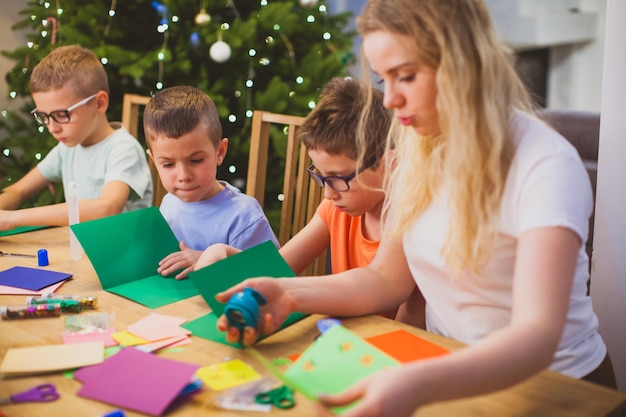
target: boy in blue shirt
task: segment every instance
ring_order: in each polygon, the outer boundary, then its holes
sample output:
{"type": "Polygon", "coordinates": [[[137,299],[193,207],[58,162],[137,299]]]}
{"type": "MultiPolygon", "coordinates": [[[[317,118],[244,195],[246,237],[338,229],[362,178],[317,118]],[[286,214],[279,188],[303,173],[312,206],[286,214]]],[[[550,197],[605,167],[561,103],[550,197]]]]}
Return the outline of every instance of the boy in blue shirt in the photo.
{"type": "Polygon", "coordinates": [[[192,270],[203,250],[215,243],[224,243],[242,250],[270,240],[278,247],[278,242],[260,205],[255,199],[242,193],[227,182],[217,180],[217,167],[221,165],[227,152],[228,139],[222,137],[222,128],[215,104],[204,92],[192,86],[178,86],[165,89],[154,96],[147,105],[143,117],[144,129],[149,149],[148,153],[156,166],[162,183],[168,193],[161,202],[160,210],[180,242],[180,251],[169,255],[161,261],[157,272],[166,276],[178,270],[183,270],[175,278],[182,279],[192,270]]]}
{"type": "Polygon", "coordinates": [[[6,230],[22,226],[60,226],[68,224],[68,208],[66,203],[16,210],[25,200],[44,189],[52,182],[62,181],[67,196],[68,184],[76,182],[81,222],[150,206],[152,201],[152,181],[145,153],[139,142],[120,125],[109,124],[106,114],[109,102],[109,88],[107,75],[100,61],[92,51],[76,45],[57,47],[34,68],[30,80],[31,95],[37,107],[31,112],[37,121],[49,131],[59,142],[38,165],[17,182],[5,188],[0,195],[0,230],[6,230]]]}

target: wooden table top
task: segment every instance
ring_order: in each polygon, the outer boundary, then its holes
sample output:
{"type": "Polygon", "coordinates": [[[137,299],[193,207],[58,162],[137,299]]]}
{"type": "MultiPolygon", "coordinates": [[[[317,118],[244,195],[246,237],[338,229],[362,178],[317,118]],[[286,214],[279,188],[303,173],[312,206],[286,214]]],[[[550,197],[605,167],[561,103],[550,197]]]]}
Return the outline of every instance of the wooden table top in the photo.
{"type": "MultiPolygon", "coordinates": [[[[429,405],[415,412],[416,417],[484,416],[515,417],[604,416],[626,404],[625,394],[549,371],[544,371],[517,386],[487,395],[429,405]]],[[[51,262],[47,269],[73,274],[73,279],[63,285],[57,292],[67,294],[94,295],[98,297],[98,311],[114,312],[114,326],[119,332],[153,312],[195,320],[210,310],[200,295],[153,310],[114,294],[103,291],[91,264],[85,255],[78,261],[70,260],[69,228],[59,227],[0,237],[0,251],[36,254],[38,249],[46,248],[51,262]]],[[[42,383],[54,383],[61,394],[60,400],[47,403],[25,403],[2,406],[0,410],[8,417],[57,416],[100,416],[119,407],[76,396],[82,384],[59,373],[43,375],[0,379],[0,398],[23,391],[42,383]]],[[[63,316],[59,318],[23,320],[0,320],[0,360],[10,347],[25,347],[62,343],[61,336],[64,326],[63,316]]],[[[167,351],[157,354],[163,357],[204,366],[238,358],[251,365],[262,374],[269,375],[260,364],[244,351],[194,336],[193,342],[178,350],[167,351]]],[[[285,357],[302,352],[308,347],[318,333],[315,323],[321,316],[311,316],[266,339],[257,345],[257,349],[269,358],[285,357]]],[[[347,328],[363,337],[373,336],[401,328],[451,350],[462,347],[458,342],[378,316],[367,316],[341,320],[347,328]]],[[[188,417],[206,414],[227,417],[260,414],[248,412],[219,410],[214,407],[214,397],[220,394],[207,387],[191,401],[167,415],[175,417],[188,417]]],[[[290,410],[274,410],[268,415],[295,416],[314,416],[312,403],[300,394],[296,394],[297,406],[290,410]]],[[[15,266],[37,267],[37,258],[0,257],[0,271],[15,266]]],[[[25,296],[0,295],[0,305],[24,305],[25,296]]],[[[145,415],[125,410],[126,416],[137,417],[145,415]]]]}

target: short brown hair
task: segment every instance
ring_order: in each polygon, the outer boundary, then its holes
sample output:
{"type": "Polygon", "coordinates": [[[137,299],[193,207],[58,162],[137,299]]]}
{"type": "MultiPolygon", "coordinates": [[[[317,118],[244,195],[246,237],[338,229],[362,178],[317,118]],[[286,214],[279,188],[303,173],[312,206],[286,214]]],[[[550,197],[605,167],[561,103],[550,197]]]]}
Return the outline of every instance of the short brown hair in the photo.
{"type": "Polygon", "coordinates": [[[30,79],[30,93],[44,92],[64,88],[67,84],[72,88],[76,96],[88,96],[99,91],[109,92],[109,85],[106,71],[97,56],[90,50],[77,45],[59,46],[53,50],[34,67],[30,79]]]}
{"type": "Polygon", "coordinates": [[[191,86],[176,86],[162,90],[152,97],[145,109],[143,117],[144,132],[148,143],[160,136],[165,136],[171,138],[178,138],[191,131],[201,124],[207,127],[209,138],[216,147],[222,138],[222,127],[216,107],[212,99],[205,93],[199,89],[191,86]]]}
{"type": "MultiPolygon", "coordinates": [[[[367,90],[363,83],[349,78],[337,77],[330,80],[322,89],[316,107],[308,114],[298,132],[298,136],[307,149],[320,150],[332,155],[344,154],[354,160],[358,160],[360,148],[356,135],[362,111],[367,103],[367,90]]],[[[385,142],[391,123],[392,117],[391,112],[385,109],[383,105],[383,92],[373,89],[371,110],[365,121],[364,129],[367,134],[367,141],[364,156],[365,161],[379,157],[384,153],[385,142]]]]}

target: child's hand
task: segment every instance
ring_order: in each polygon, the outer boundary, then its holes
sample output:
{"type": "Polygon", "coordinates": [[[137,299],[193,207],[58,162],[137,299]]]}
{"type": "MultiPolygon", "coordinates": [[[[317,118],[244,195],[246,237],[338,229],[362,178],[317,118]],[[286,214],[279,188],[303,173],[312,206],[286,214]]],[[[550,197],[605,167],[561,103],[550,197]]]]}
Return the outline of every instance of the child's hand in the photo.
{"type": "Polygon", "coordinates": [[[212,264],[216,262],[224,259],[236,253],[242,252],[240,250],[225,244],[219,243],[210,246],[206,249],[202,253],[195,265],[194,270],[198,271],[197,270],[212,264]]]}
{"type": "MultiPolygon", "coordinates": [[[[227,303],[234,294],[241,291],[246,287],[254,288],[266,298],[267,304],[261,307],[261,312],[257,329],[250,327],[245,328],[243,337],[241,343],[245,345],[252,345],[257,341],[259,334],[263,334],[267,335],[275,332],[291,312],[295,311],[295,301],[287,291],[286,289],[289,279],[263,278],[255,278],[246,280],[220,293],[215,296],[216,300],[223,303],[227,303]]],[[[218,320],[217,325],[218,330],[225,332],[227,341],[231,343],[236,343],[240,341],[240,336],[239,331],[235,326],[230,327],[226,316],[222,315],[218,320]]]]}
{"type": "Polygon", "coordinates": [[[184,270],[175,276],[177,280],[185,278],[189,273],[193,271],[194,266],[202,253],[201,251],[198,251],[187,248],[183,241],[181,241],[179,246],[181,250],[179,252],[175,252],[169,255],[159,262],[159,266],[157,270],[158,273],[164,276],[168,276],[176,271],[183,269],[184,270]]]}

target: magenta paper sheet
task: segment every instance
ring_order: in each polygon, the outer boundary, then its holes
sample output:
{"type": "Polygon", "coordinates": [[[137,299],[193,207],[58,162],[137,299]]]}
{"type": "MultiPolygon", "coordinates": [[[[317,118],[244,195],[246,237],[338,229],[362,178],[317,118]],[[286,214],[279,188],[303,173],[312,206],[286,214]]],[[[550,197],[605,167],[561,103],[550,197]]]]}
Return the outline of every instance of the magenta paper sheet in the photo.
{"type": "Polygon", "coordinates": [[[77,395],[155,416],[161,416],[178,395],[191,380],[199,366],[163,358],[132,348],[124,348],[118,353],[106,359],[101,365],[86,367],[75,372],[74,377],[85,385],[78,391],[77,395]]]}

